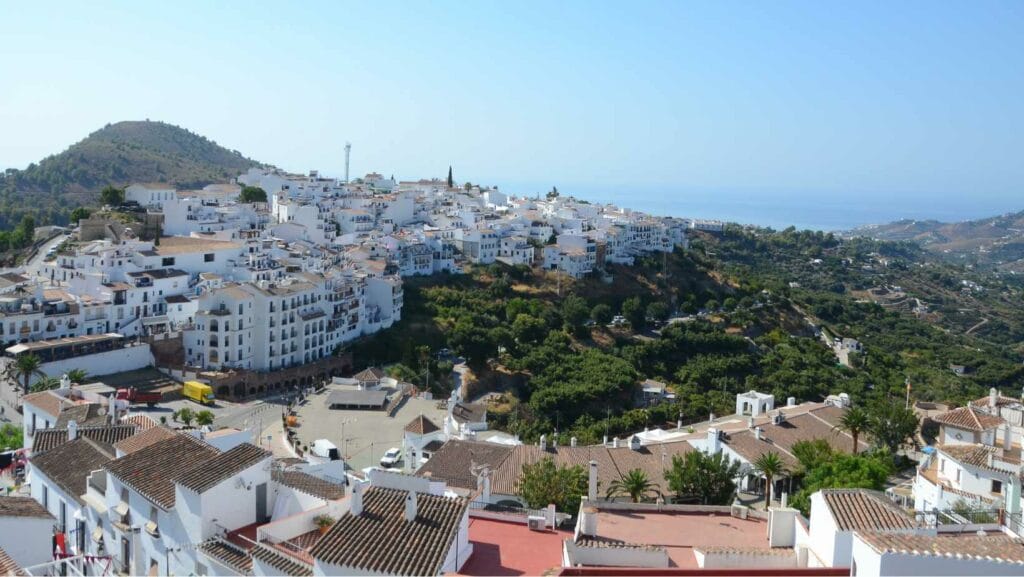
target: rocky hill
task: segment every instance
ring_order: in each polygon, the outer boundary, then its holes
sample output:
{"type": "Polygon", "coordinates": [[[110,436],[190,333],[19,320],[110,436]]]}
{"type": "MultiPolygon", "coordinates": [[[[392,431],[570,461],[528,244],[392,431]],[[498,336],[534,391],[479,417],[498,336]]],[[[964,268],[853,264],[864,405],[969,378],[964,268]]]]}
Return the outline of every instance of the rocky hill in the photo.
{"type": "Polygon", "coordinates": [[[76,206],[93,204],[99,190],[108,185],[122,187],[134,182],[164,182],[179,188],[192,188],[225,181],[252,167],[261,164],[184,128],[161,122],[149,121],[126,121],[107,125],[60,153],[48,157],[21,170],[9,170],[0,177],[0,229],[12,226],[25,214],[33,214],[39,224],[66,222],[66,212],[76,206]]]}

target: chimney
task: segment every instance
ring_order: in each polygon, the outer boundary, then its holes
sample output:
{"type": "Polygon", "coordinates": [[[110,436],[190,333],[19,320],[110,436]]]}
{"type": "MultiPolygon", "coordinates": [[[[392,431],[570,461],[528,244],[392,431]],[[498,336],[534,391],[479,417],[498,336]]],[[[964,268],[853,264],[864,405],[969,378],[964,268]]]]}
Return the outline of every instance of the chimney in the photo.
{"type": "Polygon", "coordinates": [[[542,434],[540,438],[540,440],[539,447],[541,451],[546,451],[547,449],[547,438],[546,434],[542,434]]]}
{"type": "Polygon", "coordinates": [[[570,446],[574,448],[577,447],[577,443],[578,441],[576,437],[574,436],[570,438],[570,446]]]}
{"type": "Polygon", "coordinates": [[[761,440],[763,431],[761,427],[755,427],[754,429],[755,437],[757,440],[761,440]]]}
{"type": "Polygon", "coordinates": [[[1004,450],[1008,452],[1012,450],[1012,431],[1010,426],[1007,422],[1003,429],[1003,446],[1004,450]]]}
{"type": "Polygon", "coordinates": [[[619,446],[619,439],[616,437],[614,437],[612,441],[612,448],[618,448],[619,446]]]}
{"type": "Polygon", "coordinates": [[[589,461],[588,491],[588,500],[592,502],[597,501],[598,481],[598,463],[594,460],[589,461]]]}
{"type": "Polygon", "coordinates": [[[350,511],[353,516],[360,516],[363,511],[363,481],[355,481],[352,486],[352,490],[350,506],[350,511]]]}
{"type": "Polygon", "coordinates": [[[677,422],[677,430],[681,430],[682,428],[682,419],[678,419],[677,422]]]}
{"type": "Polygon", "coordinates": [[[417,515],[417,504],[415,491],[410,490],[407,495],[405,503],[405,519],[410,522],[415,520],[417,515]]]}
{"type": "Polygon", "coordinates": [[[707,450],[709,454],[716,454],[721,451],[719,430],[713,427],[708,429],[707,434],[707,450]]]}
{"type": "Polygon", "coordinates": [[[753,429],[755,425],[755,420],[753,416],[749,417],[748,418],[748,427],[749,429],[753,429]]]}
{"type": "Polygon", "coordinates": [[[67,437],[68,441],[74,441],[77,437],[77,422],[74,420],[70,420],[67,425],[67,437]]]}
{"type": "Polygon", "coordinates": [[[787,398],[787,407],[792,407],[796,406],[796,398],[791,396],[787,398]]]}
{"type": "Polygon", "coordinates": [[[581,507],[580,514],[580,534],[587,536],[597,536],[598,511],[596,507],[587,503],[581,507]]]}
{"type": "Polygon", "coordinates": [[[996,388],[992,387],[989,392],[989,408],[995,409],[997,405],[998,399],[998,392],[996,388]]]}
{"type": "Polygon", "coordinates": [[[608,435],[604,435],[603,438],[603,446],[607,446],[608,444],[608,435]]]}

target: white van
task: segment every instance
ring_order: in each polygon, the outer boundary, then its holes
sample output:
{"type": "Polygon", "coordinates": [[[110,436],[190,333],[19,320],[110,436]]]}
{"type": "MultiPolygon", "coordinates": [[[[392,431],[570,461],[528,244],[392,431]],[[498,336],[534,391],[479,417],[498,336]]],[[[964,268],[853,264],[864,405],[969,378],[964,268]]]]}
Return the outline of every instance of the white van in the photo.
{"type": "Polygon", "coordinates": [[[338,449],[333,443],[326,439],[315,440],[311,448],[311,453],[316,456],[333,461],[341,459],[340,451],[338,449]]]}

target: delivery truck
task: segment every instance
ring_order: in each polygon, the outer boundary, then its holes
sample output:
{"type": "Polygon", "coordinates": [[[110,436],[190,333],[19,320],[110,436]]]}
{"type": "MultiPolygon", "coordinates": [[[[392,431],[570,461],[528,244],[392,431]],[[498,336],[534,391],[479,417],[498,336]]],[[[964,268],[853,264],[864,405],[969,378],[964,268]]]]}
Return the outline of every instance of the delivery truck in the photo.
{"type": "Polygon", "coordinates": [[[141,404],[145,404],[152,408],[162,400],[162,393],[158,392],[143,392],[133,387],[127,388],[118,389],[116,393],[116,399],[126,401],[132,405],[141,404]]]}
{"type": "Polygon", "coordinates": [[[215,400],[213,390],[210,385],[196,381],[185,381],[183,389],[183,396],[196,402],[203,405],[213,405],[215,400]]]}

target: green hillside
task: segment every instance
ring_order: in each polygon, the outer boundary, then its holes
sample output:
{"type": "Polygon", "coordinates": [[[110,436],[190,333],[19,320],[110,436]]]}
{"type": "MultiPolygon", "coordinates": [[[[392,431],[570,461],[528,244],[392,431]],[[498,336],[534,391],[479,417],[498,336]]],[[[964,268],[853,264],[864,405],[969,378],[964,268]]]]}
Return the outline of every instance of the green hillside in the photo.
{"type": "Polygon", "coordinates": [[[122,187],[135,182],[162,182],[181,188],[193,188],[216,182],[223,182],[260,163],[247,158],[237,151],[229,150],[206,138],[183,128],[162,122],[146,121],[126,121],[105,126],[62,152],[48,157],[21,170],[9,170],[0,177],[0,228],[11,228],[26,214],[32,214],[39,224],[65,224],[70,210],[76,206],[94,204],[99,190],[108,185],[122,187]]]}

